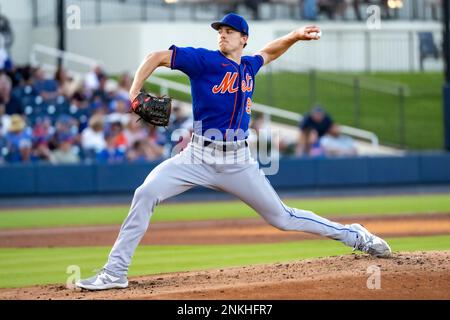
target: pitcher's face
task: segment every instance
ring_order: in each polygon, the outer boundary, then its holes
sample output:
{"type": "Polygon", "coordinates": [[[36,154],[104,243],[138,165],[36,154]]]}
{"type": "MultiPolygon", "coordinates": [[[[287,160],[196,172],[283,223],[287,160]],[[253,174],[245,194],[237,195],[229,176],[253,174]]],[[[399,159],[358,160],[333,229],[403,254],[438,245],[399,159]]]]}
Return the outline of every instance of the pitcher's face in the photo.
{"type": "Polygon", "coordinates": [[[227,26],[220,26],[218,30],[218,35],[217,39],[219,48],[223,53],[228,54],[242,49],[247,40],[248,37],[240,32],[233,29],[227,26]]]}

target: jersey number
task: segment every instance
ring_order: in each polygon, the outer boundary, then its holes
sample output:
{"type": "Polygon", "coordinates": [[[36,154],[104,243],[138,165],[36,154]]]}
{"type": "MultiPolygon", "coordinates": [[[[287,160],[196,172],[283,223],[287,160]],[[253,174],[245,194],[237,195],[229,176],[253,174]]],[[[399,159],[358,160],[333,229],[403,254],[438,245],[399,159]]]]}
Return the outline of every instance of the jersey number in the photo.
{"type": "Polygon", "coordinates": [[[247,114],[251,114],[251,104],[252,102],[250,98],[247,98],[246,109],[247,114]]]}

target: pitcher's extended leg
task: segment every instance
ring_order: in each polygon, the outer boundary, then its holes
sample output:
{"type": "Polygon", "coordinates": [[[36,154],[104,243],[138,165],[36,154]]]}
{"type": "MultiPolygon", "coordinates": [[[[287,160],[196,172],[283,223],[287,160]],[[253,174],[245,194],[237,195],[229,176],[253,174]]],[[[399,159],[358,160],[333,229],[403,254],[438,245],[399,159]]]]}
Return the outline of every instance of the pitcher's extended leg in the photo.
{"type": "Polygon", "coordinates": [[[111,251],[107,262],[104,267],[109,272],[116,275],[126,275],[133,255],[136,248],[147,229],[154,209],[157,204],[166,199],[186,191],[196,185],[201,185],[208,186],[209,167],[203,165],[188,163],[181,164],[183,157],[190,157],[190,152],[189,148],[178,155],[165,161],[157,166],[148,176],[142,185],[136,189],[134,195],[129,213],[121,228],[117,239],[111,251]]]}
{"type": "Polygon", "coordinates": [[[282,230],[294,230],[307,232],[316,234],[340,241],[347,245],[354,247],[356,243],[358,233],[347,226],[329,220],[325,218],[321,217],[310,211],[289,207],[283,203],[267,179],[263,172],[259,170],[259,165],[257,163],[248,165],[244,170],[238,166],[231,167],[222,174],[219,185],[222,190],[235,195],[249,205],[263,217],[270,224],[282,230]]]}

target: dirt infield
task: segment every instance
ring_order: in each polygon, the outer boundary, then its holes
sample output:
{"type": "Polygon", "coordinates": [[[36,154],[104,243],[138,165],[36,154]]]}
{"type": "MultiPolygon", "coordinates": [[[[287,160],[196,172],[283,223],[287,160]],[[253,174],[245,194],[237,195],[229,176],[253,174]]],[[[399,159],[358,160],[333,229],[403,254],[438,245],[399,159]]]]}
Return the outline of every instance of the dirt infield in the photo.
{"type": "Polygon", "coordinates": [[[364,255],[349,255],[325,258],[304,260],[291,263],[261,265],[196,272],[176,273],[130,278],[130,288],[96,292],[71,290],[61,286],[40,286],[25,288],[0,290],[0,299],[37,299],[41,300],[54,299],[175,299],[179,300],[188,299],[268,299],[272,300],[281,299],[450,299],[450,251],[430,252],[396,253],[392,259],[377,259],[364,255]],[[367,283],[374,284],[369,278],[368,267],[378,267],[380,271],[380,288],[368,288],[367,283]]]}
{"type": "MultiPolygon", "coordinates": [[[[282,299],[450,299],[450,251],[430,252],[396,253],[392,259],[374,259],[367,255],[350,255],[297,261],[292,263],[260,265],[194,272],[174,273],[130,278],[130,287],[126,289],[97,292],[92,292],[68,289],[61,285],[51,285],[12,289],[0,289],[0,299],[173,299],[177,300],[190,299],[267,299],[271,300],[282,299]],[[368,289],[367,282],[370,275],[366,272],[369,266],[379,267],[381,274],[381,289],[368,289]]],[[[319,238],[305,233],[279,231],[259,218],[246,219],[181,222],[166,222],[152,223],[141,244],[211,244],[256,243],[305,240],[319,238]]],[[[8,230],[0,230],[0,247],[48,247],[113,245],[120,226],[114,225],[8,230]]],[[[330,218],[344,224],[356,222],[362,223],[373,232],[384,237],[418,236],[450,234],[450,214],[425,214],[385,217],[364,217],[330,218]]]]}
{"type": "MultiPolygon", "coordinates": [[[[225,244],[264,243],[286,241],[292,241],[308,239],[318,239],[319,237],[304,233],[280,231],[269,225],[259,217],[255,219],[215,220],[207,221],[177,222],[160,222],[151,224],[149,229],[140,244],[172,244],[176,245],[195,244],[225,244]]],[[[71,227],[29,229],[13,230],[0,230],[0,247],[53,247],[76,246],[109,246],[113,244],[117,236],[120,226],[116,225],[108,226],[93,226],[71,227]]],[[[382,217],[362,217],[340,218],[331,218],[344,224],[356,222],[362,223],[372,232],[384,237],[415,236],[450,234],[450,214],[427,214],[425,215],[418,215],[382,217]]]]}

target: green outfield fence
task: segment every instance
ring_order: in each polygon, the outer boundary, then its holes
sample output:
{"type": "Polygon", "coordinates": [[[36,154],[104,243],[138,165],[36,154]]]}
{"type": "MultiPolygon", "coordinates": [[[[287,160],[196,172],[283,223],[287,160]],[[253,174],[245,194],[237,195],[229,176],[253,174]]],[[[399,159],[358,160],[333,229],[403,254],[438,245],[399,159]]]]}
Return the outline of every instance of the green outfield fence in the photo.
{"type": "Polygon", "coordinates": [[[316,104],[322,105],[334,120],[342,124],[374,132],[383,144],[406,149],[422,150],[427,149],[443,149],[442,104],[441,100],[442,74],[435,73],[337,73],[312,70],[305,72],[269,71],[258,75],[254,101],[288,110],[305,114],[316,104]]]}
{"type": "Polygon", "coordinates": [[[265,79],[258,83],[260,92],[263,85],[265,96],[256,96],[263,99],[263,103],[288,109],[293,109],[306,114],[312,105],[321,104],[335,120],[343,124],[375,132],[384,143],[403,148],[407,148],[407,138],[405,112],[405,106],[409,92],[409,86],[394,83],[388,84],[358,75],[349,75],[311,70],[302,74],[294,73],[267,72],[265,79]],[[289,77],[302,90],[292,90],[292,86],[285,86],[285,81],[281,77],[289,77]],[[297,102],[292,104],[292,100],[297,102]]]}
{"type": "MultiPolygon", "coordinates": [[[[336,121],[344,125],[360,128],[373,132],[379,137],[382,144],[394,146],[411,150],[443,150],[442,92],[443,75],[438,72],[392,72],[368,73],[326,72],[314,70],[304,72],[274,71],[269,66],[265,71],[258,74],[256,78],[255,92],[253,98],[255,102],[302,114],[306,114],[316,102],[322,104],[325,108],[336,121]]],[[[160,77],[185,84],[189,84],[189,79],[183,74],[161,74],[160,77]]],[[[176,99],[191,102],[190,95],[174,90],[169,90],[168,94],[176,99]]],[[[295,126],[299,124],[289,120],[273,117],[274,121],[285,122],[295,126]]],[[[147,89],[156,92],[160,92],[160,88],[154,84],[147,84],[147,89]]]]}

